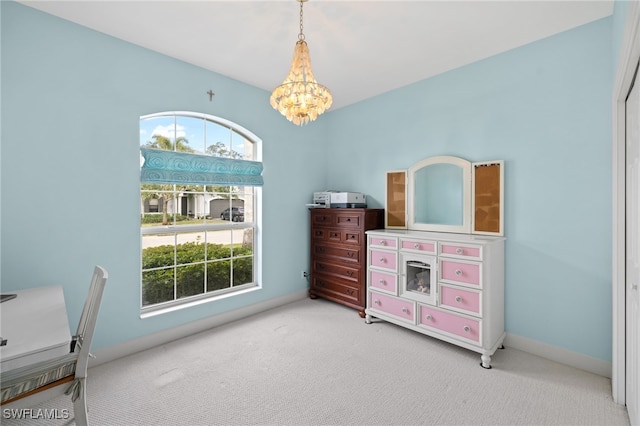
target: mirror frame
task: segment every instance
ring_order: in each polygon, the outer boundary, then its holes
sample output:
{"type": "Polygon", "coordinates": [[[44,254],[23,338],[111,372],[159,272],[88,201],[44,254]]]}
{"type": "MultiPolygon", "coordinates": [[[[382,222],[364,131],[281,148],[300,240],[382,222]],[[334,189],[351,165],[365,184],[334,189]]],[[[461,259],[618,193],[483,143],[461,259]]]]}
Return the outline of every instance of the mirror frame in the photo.
{"type": "Polygon", "coordinates": [[[471,234],[472,186],[472,163],[459,157],[449,156],[438,156],[425,159],[413,165],[408,169],[407,176],[407,189],[408,219],[407,228],[413,230],[459,233],[471,234]],[[462,204],[462,218],[463,220],[461,225],[450,225],[416,222],[415,216],[415,192],[416,188],[415,175],[420,169],[435,164],[450,164],[461,168],[463,173],[462,204]]]}

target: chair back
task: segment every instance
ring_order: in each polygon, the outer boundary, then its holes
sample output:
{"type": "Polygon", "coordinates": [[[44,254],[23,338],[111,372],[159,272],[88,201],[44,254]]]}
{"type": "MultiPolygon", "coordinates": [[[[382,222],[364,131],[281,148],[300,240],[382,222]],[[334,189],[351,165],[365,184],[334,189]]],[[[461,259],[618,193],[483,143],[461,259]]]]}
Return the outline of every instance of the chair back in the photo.
{"type": "Polygon", "coordinates": [[[108,272],[100,266],[96,265],[93,274],[88,294],[79,322],[77,331],[74,337],[75,344],[73,348],[72,352],[79,352],[78,357],[78,362],[76,368],[76,378],[82,377],[86,377],[89,356],[89,352],[95,329],[98,314],[104,290],[108,276],[108,272]]]}

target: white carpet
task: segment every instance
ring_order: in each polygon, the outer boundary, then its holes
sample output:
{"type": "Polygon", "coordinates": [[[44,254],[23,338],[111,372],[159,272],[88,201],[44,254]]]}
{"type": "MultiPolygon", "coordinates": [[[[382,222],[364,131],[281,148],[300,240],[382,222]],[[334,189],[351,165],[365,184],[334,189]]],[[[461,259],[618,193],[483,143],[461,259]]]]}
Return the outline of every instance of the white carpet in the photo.
{"type": "MultiPolygon", "coordinates": [[[[89,419],[92,426],[132,425],[629,425],[626,409],[611,400],[611,380],[507,347],[494,355],[491,370],[480,368],[480,355],[379,320],[368,326],[355,311],[327,301],[306,299],[150,350],[89,369],[88,389],[89,419]]],[[[8,420],[3,412],[2,425],[72,425],[74,420],[8,420]]],[[[61,397],[37,408],[71,410],[71,402],[61,397]]]]}

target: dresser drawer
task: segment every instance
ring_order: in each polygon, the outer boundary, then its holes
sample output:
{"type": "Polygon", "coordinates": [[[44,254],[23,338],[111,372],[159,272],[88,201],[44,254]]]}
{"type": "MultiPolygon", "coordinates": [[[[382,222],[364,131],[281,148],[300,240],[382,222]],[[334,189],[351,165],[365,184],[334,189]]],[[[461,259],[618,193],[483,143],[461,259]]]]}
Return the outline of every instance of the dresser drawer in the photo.
{"type": "Polygon", "coordinates": [[[369,273],[369,287],[374,288],[380,291],[390,293],[396,295],[397,293],[397,275],[378,271],[370,270],[369,273]]]}
{"type": "Polygon", "coordinates": [[[356,284],[350,282],[321,275],[317,275],[313,277],[311,285],[311,292],[321,296],[327,296],[333,299],[341,300],[352,304],[365,305],[361,295],[364,294],[364,290],[360,291],[356,284]]]}
{"type": "Polygon", "coordinates": [[[361,226],[361,216],[356,213],[350,213],[346,210],[345,213],[335,213],[335,225],[341,227],[352,227],[356,228],[361,226]]]}
{"type": "Polygon", "coordinates": [[[327,229],[326,232],[326,237],[328,241],[339,243],[351,244],[360,245],[362,241],[363,234],[357,230],[331,229],[327,229]]]}
{"type": "Polygon", "coordinates": [[[393,249],[397,248],[397,239],[392,237],[383,237],[375,235],[371,235],[369,238],[369,247],[377,247],[393,249]]]}
{"type": "Polygon", "coordinates": [[[423,305],[419,305],[419,314],[418,325],[450,334],[466,339],[475,343],[480,343],[481,339],[481,320],[471,318],[453,313],[447,312],[423,305]]]}
{"type": "Polygon", "coordinates": [[[314,209],[311,215],[311,225],[315,227],[318,226],[330,226],[334,224],[334,214],[330,212],[323,211],[320,209],[314,209]]]}
{"type": "Polygon", "coordinates": [[[360,272],[358,268],[355,268],[331,263],[319,260],[315,260],[313,263],[313,272],[323,274],[335,276],[335,277],[354,281],[357,283],[360,277],[360,272]]]}
{"type": "Polygon", "coordinates": [[[440,306],[452,309],[452,310],[477,316],[482,316],[482,292],[451,286],[441,284],[439,288],[440,306]]]}
{"type": "Polygon", "coordinates": [[[448,282],[475,286],[479,288],[482,288],[481,275],[481,264],[468,262],[468,263],[442,259],[440,261],[440,279],[448,282]]]}
{"type": "Polygon", "coordinates": [[[460,244],[444,243],[440,243],[439,250],[439,254],[444,256],[458,258],[463,259],[478,260],[482,260],[482,248],[478,246],[469,246],[460,244]]]}
{"type": "Polygon", "coordinates": [[[392,252],[380,250],[370,250],[369,253],[370,265],[373,267],[379,268],[394,272],[397,272],[397,252],[392,252]]]}
{"type": "Polygon", "coordinates": [[[411,251],[425,253],[434,254],[436,253],[437,243],[433,241],[416,240],[410,239],[406,239],[402,238],[400,241],[400,245],[401,249],[411,251]]]}
{"type": "Polygon", "coordinates": [[[361,261],[361,252],[359,247],[352,247],[337,246],[325,244],[315,244],[312,249],[315,256],[326,258],[331,258],[349,262],[355,262],[357,263],[361,261]]]}
{"type": "Polygon", "coordinates": [[[371,310],[390,315],[402,320],[415,324],[416,319],[415,310],[416,304],[413,302],[387,295],[375,292],[369,292],[369,298],[370,302],[369,307],[371,310]]]}

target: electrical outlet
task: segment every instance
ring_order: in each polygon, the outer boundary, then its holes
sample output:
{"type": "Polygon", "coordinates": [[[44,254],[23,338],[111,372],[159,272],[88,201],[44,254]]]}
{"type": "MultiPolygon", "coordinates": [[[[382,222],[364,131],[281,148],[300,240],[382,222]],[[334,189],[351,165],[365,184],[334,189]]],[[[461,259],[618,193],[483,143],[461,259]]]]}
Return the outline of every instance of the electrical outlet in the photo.
{"type": "Polygon", "coordinates": [[[301,278],[303,279],[307,279],[309,277],[309,273],[305,271],[302,271],[301,274],[301,278]]]}

